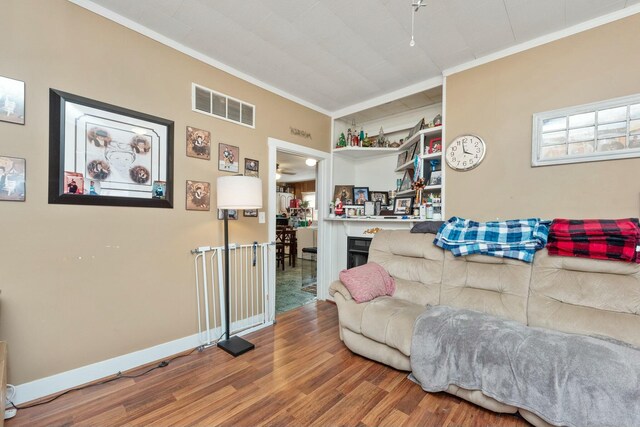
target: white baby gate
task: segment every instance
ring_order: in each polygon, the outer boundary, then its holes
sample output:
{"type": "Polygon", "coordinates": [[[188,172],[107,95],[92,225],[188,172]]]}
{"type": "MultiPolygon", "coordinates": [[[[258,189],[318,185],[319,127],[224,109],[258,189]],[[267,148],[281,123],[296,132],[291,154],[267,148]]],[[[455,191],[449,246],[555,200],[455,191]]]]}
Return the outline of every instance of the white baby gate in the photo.
{"type": "MultiPolygon", "coordinates": [[[[247,333],[264,327],[273,323],[273,316],[270,312],[269,295],[269,268],[276,264],[268,262],[274,251],[269,250],[270,243],[255,243],[251,245],[229,244],[230,312],[230,334],[247,333]]],[[[214,345],[223,335],[225,330],[224,269],[224,247],[215,247],[205,246],[191,251],[194,256],[198,330],[200,341],[204,346],[214,345]]]]}

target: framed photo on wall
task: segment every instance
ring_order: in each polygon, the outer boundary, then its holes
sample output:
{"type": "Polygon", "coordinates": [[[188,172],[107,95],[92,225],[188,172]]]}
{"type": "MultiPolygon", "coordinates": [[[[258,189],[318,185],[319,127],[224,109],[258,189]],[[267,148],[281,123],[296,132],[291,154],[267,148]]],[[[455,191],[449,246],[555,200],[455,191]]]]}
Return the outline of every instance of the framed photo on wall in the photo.
{"type": "Polygon", "coordinates": [[[218,166],[218,170],[228,172],[239,173],[239,147],[223,143],[219,143],[218,166]]]}
{"type": "Polygon", "coordinates": [[[245,171],[245,176],[258,177],[259,177],[259,161],[253,159],[245,158],[245,163],[244,167],[245,171]]]}
{"type": "Polygon", "coordinates": [[[25,83],[21,81],[1,76],[0,77],[0,121],[24,125],[25,123],[25,83]]]}
{"type": "MultiPolygon", "coordinates": [[[[229,209],[228,212],[228,219],[231,220],[238,220],[238,210],[234,209],[229,209]]],[[[217,214],[217,219],[219,220],[223,220],[224,218],[224,214],[223,209],[218,209],[217,214]]]]}
{"type": "Polygon", "coordinates": [[[49,204],[74,204],[173,208],[173,134],[174,122],[157,117],[56,90],[50,88],[49,177],[49,204]],[[100,190],[99,194],[70,194],[66,191],[65,173],[76,173],[84,176],[84,187],[88,188],[92,180],[100,190]],[[167,197],[163,199],[153,198],[153,184],[156,180],[166,182],[167,197]]]}
{"type": "Polygon", "coordinates": [[[258,210],[256,209],[249,210],[245,209],[244,211],[243,209],[243,216],[246,217],[258,217],[258,210]]]}
{"type": "Polygon", "coordinates": [[[26,161],[25,159],[12,157],[0,156],[0,201],[25,201],[26,161]]]}
{"type": "Polygon", "coordinates": [[[210,183],[206,182],[187,180],[186,183],[186,210],[210,211],[210,183]]]}
{"type": "Polygon", "coordinates": [[[211,133],[208,131],[187,126],[186,131],[186,155],[189,157],[198,158],[206,160],[210,160],[211,148],[211,133]]]}

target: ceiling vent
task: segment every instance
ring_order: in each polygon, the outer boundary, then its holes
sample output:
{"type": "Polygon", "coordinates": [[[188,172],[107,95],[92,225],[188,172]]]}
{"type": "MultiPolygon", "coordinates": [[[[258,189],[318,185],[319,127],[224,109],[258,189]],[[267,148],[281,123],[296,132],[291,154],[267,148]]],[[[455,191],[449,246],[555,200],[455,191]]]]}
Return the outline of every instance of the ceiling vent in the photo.
{"type": "Polygon", "coordinates": [[[192,86],[192,110],[198,112],[214,117],[225,120],[255,129],[255,106],[242,101],[193,83],[192,86]]]}

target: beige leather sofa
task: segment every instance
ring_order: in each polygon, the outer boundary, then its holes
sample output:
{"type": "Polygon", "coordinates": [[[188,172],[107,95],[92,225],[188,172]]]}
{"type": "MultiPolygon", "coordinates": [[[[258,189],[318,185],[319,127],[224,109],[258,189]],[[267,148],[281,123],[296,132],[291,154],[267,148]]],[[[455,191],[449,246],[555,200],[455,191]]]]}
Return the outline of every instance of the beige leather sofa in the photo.
{"type": "MultiPolygon", "coordinates": [[[[534,326],[554,329],[565,332],[608,336],[640,347],[640,265],[620,262],[549,256],[545,249],[537,252],[533,264],[507,259],[478,255],[457,258],[433,245],[434,234],[412,234],[405,230],[388,230],[377,233],[370,246],[369,261],[379,263],[395,278],[397,289],[393,296],[380,297],[366,303],[357,304],[339,280],[331,285],[330,292],[338,307],[341,339],[351,351],[406,372],[410,370],[409,360],[414,321],[427,305],[443,305],[480,311],[534,326]]],[[[496,412],[511,413],[519,411],[523,417],[536,426],[549,426],[546,422],[528,411],[504,404],[484,395],[479,390],[468,390],[452,385],[447,391],[469,401],[496,412]]]]}

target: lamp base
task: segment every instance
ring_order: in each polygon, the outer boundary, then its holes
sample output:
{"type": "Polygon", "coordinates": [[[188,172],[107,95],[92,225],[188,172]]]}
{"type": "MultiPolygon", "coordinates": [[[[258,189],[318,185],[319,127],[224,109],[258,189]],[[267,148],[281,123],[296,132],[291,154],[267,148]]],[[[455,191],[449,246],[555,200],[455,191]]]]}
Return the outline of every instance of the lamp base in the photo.
{"type": "Polygon", "coordinates": [[[229,339],[218,342],[217,346],[226,352],[230,354],[235,357],[245,353],[255,348],[255,345],[237,336],[234,336],[229,339]]]}

